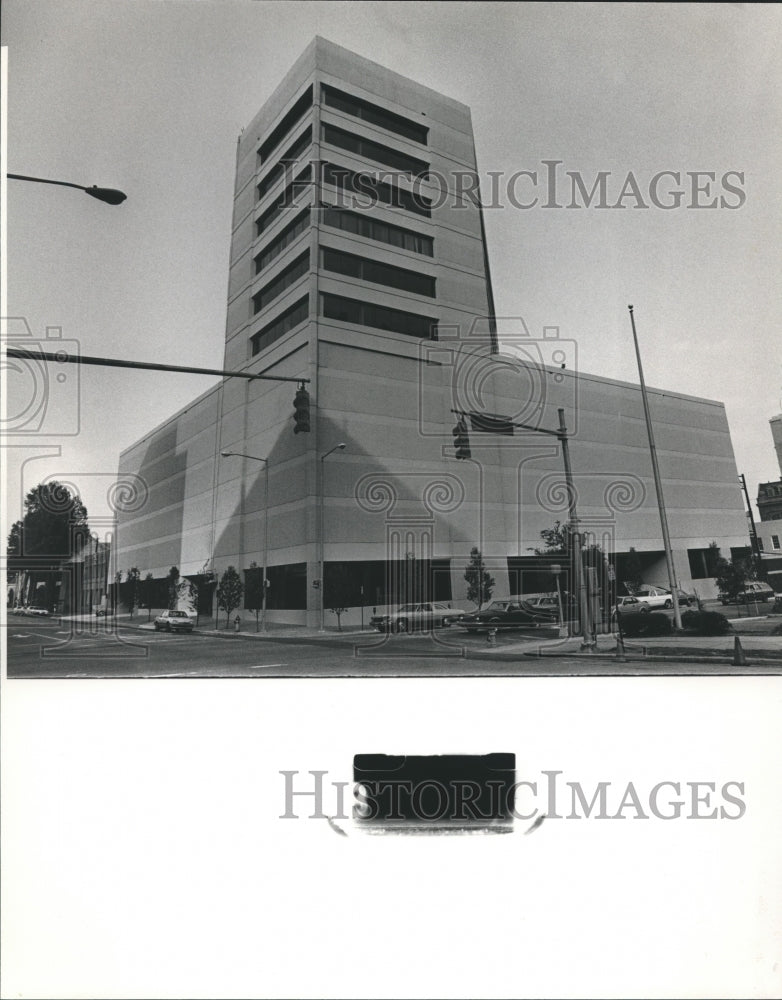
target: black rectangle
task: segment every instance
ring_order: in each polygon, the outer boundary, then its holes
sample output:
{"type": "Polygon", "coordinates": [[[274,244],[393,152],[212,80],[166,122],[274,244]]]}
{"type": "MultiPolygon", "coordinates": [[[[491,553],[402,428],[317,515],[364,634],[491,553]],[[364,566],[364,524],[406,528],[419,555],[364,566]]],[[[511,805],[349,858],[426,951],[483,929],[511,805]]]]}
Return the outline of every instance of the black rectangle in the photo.
{"type": "Polygon", "coordinates": [[[371,754],[357,754],[354,758],[354,779],[356,790],[355,818],[359,822],[387,827],[396,826],[475,828],[512,825],[515,784],[515,753],[491,753],[483,755],[444,755],[422,756],[371,754]]]}

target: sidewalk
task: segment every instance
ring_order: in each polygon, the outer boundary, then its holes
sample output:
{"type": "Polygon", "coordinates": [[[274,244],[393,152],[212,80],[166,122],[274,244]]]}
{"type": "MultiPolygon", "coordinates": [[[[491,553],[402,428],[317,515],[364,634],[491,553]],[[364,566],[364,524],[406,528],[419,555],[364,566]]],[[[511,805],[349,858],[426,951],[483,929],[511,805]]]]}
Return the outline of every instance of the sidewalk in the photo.
{"type": "MultiPolygon", "coordinates": [[[[629,640],[624,641],[624,657],[629,661],[679,660],[684,662],[695,661],[733,661],[736,649],[736,638],[745,657],[750,663],[778,662],[782,669],[782,635],[744,634],[734,633],[721,636],[672,635],[629,640]]],[[[514,652],[530,657],[574,657],[590,659],[603,658],[619,661],[616,638],[612,635],[599,635],[594,651],[582,650],[582,637],[546,640],[539,642],[497,647],[496,652],[514,652]]]]}

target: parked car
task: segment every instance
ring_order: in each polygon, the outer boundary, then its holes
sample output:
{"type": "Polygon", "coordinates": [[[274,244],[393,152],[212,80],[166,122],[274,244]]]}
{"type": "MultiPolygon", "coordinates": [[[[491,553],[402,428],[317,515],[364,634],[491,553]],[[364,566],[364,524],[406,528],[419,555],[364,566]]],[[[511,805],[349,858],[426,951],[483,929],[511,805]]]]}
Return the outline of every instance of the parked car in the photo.
{"type": "Polygon", "coordinates": [[[172,610],[167,610],[155,618],[154,623],[155,630],[178,631],[185,631],[192,632],[194,625],[192,618],[184,611],[172,610]]]}
{"type": "Polygon", "coordinates": [[[373,616],[370,620],[370,626],[382,632],[394,631],[402,633],[417,630],[448,626],[464,613],[463,609],[453,608],[444,602],[425,602],[421,603],[402,604],[394,613],[373,616]]]}
{"type": "Polygon", "coordinates": [[[533,607],[525,601],[517,601],[506,599],[494,601],[484,609],[472,614],[464,614],[457,619],[457,624],[472,633],[483,630],[534,627],[558,624],[558,611],[533,607]]]}
{"type": "Polygon", "coordinates": [[[545,611],[559,618],[559,602],[556,595],[547,594],[543,595],[539,594],[533,595],[523,595],[519,596],[518,600],[532,608],[538,610],[545,611]]]}
{"type": "Polygon", "coordinates": [[[93,609],[94,613],[96,617],[107,616],[112,613],[111,612],[110,608],[100,605],[96,605],[93,609]]]}
{"type": "MultiPolygon", "coordinates": [[[[670,589],[657,586],[645,585],[640,587],[635,597],[642,603],[653,609],[658,608],[671,609],[673,605],[672,593],[670,589]]],[[[692,604],[697,604],[697,600],[694,595],[690,595],[681,590],[677,590],[678,605],[688,607],[692,604]]]]}
{"type": "Polygon", "coordinates": [[[638,597],[631,596],[618,597],[612,613],[614,617],[618,613],[623,616],[628,614],[647,613],[651,613],[651,607],[646,603],[640,601],[638,597]]]}
{"type": "Polygon", "coordinates": [[[768,584],[764,582],[751,582],[745,584],[743,590],[738,593],[737,597],[733,600],[723,593],[719,595],[723,606],[732,603],[741,603],[747,601],[757,601],[765,603],[770,600],[773,600],[775,596],[773,588],[768,584]]]}
{"type": "Polygon", "coordinates": [[[25,611],[26,615],[33,616],[48,617],[50,612],[46,609],[38,606],[30,606],[25,611]]]}

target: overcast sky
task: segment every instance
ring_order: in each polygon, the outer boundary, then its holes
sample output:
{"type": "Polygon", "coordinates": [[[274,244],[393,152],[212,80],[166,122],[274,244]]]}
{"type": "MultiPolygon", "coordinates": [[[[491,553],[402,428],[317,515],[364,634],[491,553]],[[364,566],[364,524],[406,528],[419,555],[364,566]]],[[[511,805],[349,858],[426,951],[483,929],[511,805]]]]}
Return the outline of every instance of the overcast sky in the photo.
{"type": "MultiPolygon", "coordinates": [[[[109,207],[68,189],[8,181],[8,314],[26,317],[36,338],[56,326],[85,353],[221,368],[236,138],[316,33],[471,106],[480,172],[539,171],[538,206],[516,208],[503,192],[502,207],[485,213],[498,315],[522,315],[533,336],[552,325],[577,344],[579,369],[615,378],[637,380],[627,305],[634,304],[649,385],[725,401],[739,472],[745,472],[753,500],[758,482],[779,476],[768,420],[782,409],[780,367],[780,62],[782,13],[777,5],[470,4],[175,2],[5,0],[2,41],[9,49],[8,171],[123,189],[129,197],[121,207],[109,207]],[[543,160],[561,160],[560,173],[579,172],[589,188],[600,171],[608,171],[608,204],[615,204],[631,171],[647,209],[629,191],[621,209],[544,209],[543,160]],[[680,207],[666,211],[651,204],[649,184],[660,171],[679,172],[685,194],[680,207]],[[713,172],[716,184],[697,198],[717,208],[692,209],[692,171],[713,172]]],[[[119,452],[213,383],[206,377],[85,369],[81,374],[77,428],[75,385],[53,386],[51,414],[79,433],[58,439],[44,433],[8,453],[9,518],[20,517],[22,492],[51,474],[79,482],[91,517],[107,515],[106,486],[116,471],[119,452]]],[[[532,200],[529,177],[515,188],[519,202],[532,200]]],[[[659,187],[661,201],[676,184],[666,176],[659,187]]]]}

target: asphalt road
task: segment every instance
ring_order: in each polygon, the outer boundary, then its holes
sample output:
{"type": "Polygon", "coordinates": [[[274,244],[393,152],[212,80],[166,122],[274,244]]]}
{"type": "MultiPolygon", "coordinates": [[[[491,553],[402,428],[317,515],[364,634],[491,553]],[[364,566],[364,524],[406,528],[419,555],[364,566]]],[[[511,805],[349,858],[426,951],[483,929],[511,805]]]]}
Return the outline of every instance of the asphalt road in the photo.
{"type": "Polygon", "coordinates": [[[224,637],[206,633],[171,634],[89,622],[82,628],[74,622],[10,617],[7,629],[7,678],[73,678],[386,677],[531,676],[705,674],[742,673],[728,664],[659,663],[619,663],[609,657],[584,658],[560,657],[533,658],[523,655],[525,645],[547,637],[542,630],[517,631],[498,634],[496,650],[489,649],[485,634],[471,636],[456,628],[439,630],[433,634],[391,635],[347,633],[291,637],[272,633],[264,638],[227,632],[224,637]]]}

